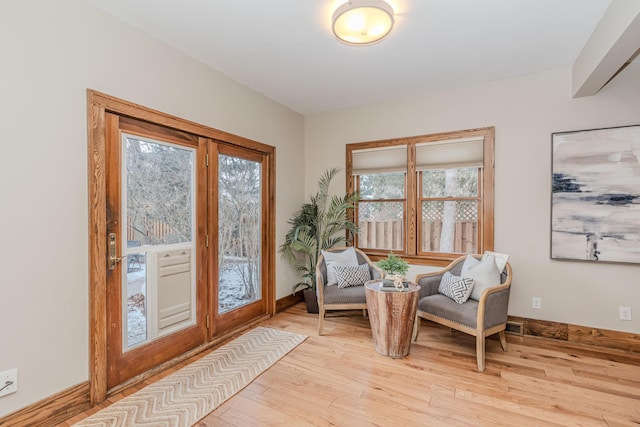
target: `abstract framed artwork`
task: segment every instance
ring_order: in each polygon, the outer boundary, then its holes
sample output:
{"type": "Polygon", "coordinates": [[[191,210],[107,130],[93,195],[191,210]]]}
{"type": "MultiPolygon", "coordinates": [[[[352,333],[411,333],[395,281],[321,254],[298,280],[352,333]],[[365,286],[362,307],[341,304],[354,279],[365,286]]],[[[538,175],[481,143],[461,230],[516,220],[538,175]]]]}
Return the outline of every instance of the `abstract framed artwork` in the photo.
{"type": "Polygon", "coordinates": [[[620,127],[552,133],[552,188],[551,211],[551,259],[627,263],[640,263],[640,125],[620,127]]]}

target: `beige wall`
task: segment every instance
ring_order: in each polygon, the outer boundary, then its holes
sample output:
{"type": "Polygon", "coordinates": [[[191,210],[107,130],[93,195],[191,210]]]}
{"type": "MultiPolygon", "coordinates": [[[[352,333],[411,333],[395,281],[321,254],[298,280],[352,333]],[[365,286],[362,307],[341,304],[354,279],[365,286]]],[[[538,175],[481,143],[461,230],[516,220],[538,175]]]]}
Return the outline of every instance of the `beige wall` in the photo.
{"type": "MultiPolygon", "coordinates": [[[[511,315],[638,333],[640,329],[640,266],[553,261],[549,257],[550,236],[551,132],[636,124],[640,123],[640,63],[636,62],[627,68],[596,96],[577,99],[571,99],[570,69],[555,71],[391,102],[305,117],[307,193],[311,191],[317,178],[326,167],[344,164],[346,143],[425,134],[489,126],[496,126],[495,153],[496,198],[495,205],[495,251],[510,253],[514,276],[509,311],[511,315]],[[633,321],[619,321],[619,305],[632,306],[633,321]],[[542,297],[542,310],[531,309],[531,297],[542,297]]],[[[416,274],[419,268],[412,268],[411,274],[416,274]]]]}
{"type": "MultiPolygon", "coordinates": [[[[90,88],[146,106],[277,147],[277,236],[284,235],[288,217],[304,198],[303,117],[224,76],[80,0],[57,2],[42,0],[3,1],[0,17],[0,128],[2,132],[0,143],[0,222],[2,229],[0,252],[0,371],[18,367],[19,389],[17,393],[0,398],[0,417],[88,379],[88,242],[86,89],[90,88]]],[[[288,294],[295,275],[277,257],[278,298],[288,294]]]]}

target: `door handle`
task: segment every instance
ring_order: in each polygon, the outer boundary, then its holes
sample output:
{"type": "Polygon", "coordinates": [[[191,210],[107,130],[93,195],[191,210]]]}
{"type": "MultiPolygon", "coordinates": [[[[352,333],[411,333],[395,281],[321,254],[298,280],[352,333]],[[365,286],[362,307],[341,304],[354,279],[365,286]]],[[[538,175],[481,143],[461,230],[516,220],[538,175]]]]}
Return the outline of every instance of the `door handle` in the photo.
{"type": "Polygon", "coordinates": [[[111,233],[108,235],[109,257],[109,264],[108,266],[109,270],[115,270],[117,263],[121,261],[122,259],[126,258],[126,255],[122,257],[117,257],[117,240],[116,233],[111,233]]]}

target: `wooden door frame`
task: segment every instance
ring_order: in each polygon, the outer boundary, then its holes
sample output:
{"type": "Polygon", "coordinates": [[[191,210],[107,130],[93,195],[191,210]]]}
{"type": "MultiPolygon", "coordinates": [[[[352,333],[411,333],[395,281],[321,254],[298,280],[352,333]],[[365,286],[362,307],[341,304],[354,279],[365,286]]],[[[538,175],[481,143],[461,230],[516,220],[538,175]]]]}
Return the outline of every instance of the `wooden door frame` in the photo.
{"type": "Polygon", "coordinates": [[[107,275],[106,172],[106,112],[129,117],[243,147],[262,153],[266,156],[266,165],[269,169],[268,180],[265,184],[267,193],[265,211],[269,219],[263,235],[271,247],[265,248],[267,263],[263,268],[269,284],[265,297],[267,301],[267,314],[272,317],[275,313],[275,147],[202,125],[88,89],[87,94],[88,150],[88,182],[89,220],[88,224],[89,282],[89,378],[90,404],[93,406],[107,399],[107,326],[106,279],[107,275]]]}

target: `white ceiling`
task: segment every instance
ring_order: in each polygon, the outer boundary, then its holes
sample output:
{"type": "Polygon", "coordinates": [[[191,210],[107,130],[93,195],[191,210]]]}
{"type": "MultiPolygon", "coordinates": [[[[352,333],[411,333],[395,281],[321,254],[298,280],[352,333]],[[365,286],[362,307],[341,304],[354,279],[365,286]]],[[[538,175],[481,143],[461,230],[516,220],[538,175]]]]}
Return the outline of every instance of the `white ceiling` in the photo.
{"type": "Polygon", "coordinates": [[[337,41],[331,33],[331,16],[335,8],[346,0],[87,0],[93,4],[136,26],[217,70],[302,114],[309,114],[361,105],[556,69],[571,67],[607,8],[611,0],[387,0],[396,11],[396,23],[392,34],[381,43],[367,47],[351,47],[337,41]]]}

